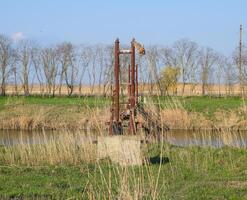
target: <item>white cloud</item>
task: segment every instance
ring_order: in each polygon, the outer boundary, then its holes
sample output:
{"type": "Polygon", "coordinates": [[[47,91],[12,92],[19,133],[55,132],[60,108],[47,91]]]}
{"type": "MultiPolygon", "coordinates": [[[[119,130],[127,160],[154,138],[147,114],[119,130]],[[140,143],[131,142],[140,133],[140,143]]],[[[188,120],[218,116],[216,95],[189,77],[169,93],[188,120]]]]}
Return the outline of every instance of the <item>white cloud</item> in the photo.
{"type": "Polygon", "coordinates": [[[17,32],[13,34],[12,33],[11,39],[15,42],[17,42],[25,38],[24,34],[21,32],[17,32]]]}

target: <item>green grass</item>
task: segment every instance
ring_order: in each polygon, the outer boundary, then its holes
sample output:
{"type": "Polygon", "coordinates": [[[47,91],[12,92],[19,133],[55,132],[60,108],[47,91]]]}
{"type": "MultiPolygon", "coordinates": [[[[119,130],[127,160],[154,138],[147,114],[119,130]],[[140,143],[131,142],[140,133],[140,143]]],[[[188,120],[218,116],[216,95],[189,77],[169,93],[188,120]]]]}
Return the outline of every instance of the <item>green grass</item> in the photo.
{"type": "MultiPolygon", "coordinates": [[[[151,100],[162,108],[167,107],[167,105],[171,105],[179,102],[186,110],[196,112],[208,113],[212,113],[218,110],[226,110],[235,109],[247,103],[247,100],[243,100],[239,97],[211,97],[207,96],[201,97],[203,96],[183,97],[172,97],[162,96],[160,97],[151,97],[151,100]]],[[[4,97],[0,96],[0,107],[4,107],[4,105],[20,104],[31,105],[56,105],[60,106],[67,105],[78,105],[87,106],[91,108],[94,107],[102,107],[111,105],[111,98],[107,97],[99,96],[77,97],[68,97],[64,96],[60,97],[52,97],[30,96],[26,97],[22,96],[8,96],[4,97]]]]}
{"type": "Polygon", "coordinates": [[[152,192],[157,182],[157,199],[247,199],[247,171],[246,167],[247,159],[247,151],[244,149],[236,149],[228,147],[219,149],[192,147],[182,148],[166,145],[163,148],[163,152],[162,159],[160,159],[161,148],[156,145],[151,145],[146,148],[146,157],[153,162],[151,164],[140,167],[136,167],[122,168],[107,161],[99,164],[90,164],[82,163],[77,166],[60,165],[58,166],[38,166],[34,167],[22,166],[0,166],[0,197],[9,198],[30,198],[34,197],[41,198],[66,199],[64,198],[79,199],[106,199],[110,195],[111,199],[116,199],[124,191],[123,186],[128,186],[128,192],[133,195],[138,187],[143,187],[143,194],[142,199],[152,199],[152,192]],[[163,163],[159,162],[163,159],[163,163]],[[141,181],[141,185],[137,184],[141,181]]]}
{"type": "Polygon", "coordinates": [[[158,106],[159,104],[161,108],[167,107],[167,105],[173,106],[178,102],[184,108],[188,111],[193,112],[198,112],[210,116],[216,111],[223,110],[233,110],[238,108],[246,104],[247,100],[243,100],[242,98],[238,97],[219,97],[199,96],[193,96],[191,97],[152,97],[152,99],[158,106]]]}
{"type": "Polygon", "coordinates": [[[56,105],[60,106],[75,105],[80,105],[90,107],[90,108],[95,107],[102,107],[110,105],[110,100],[108,97],[98,96],[100,97],[95,96],[75,97],[68,97],[64,96],[58,97],[52,97],[32,96],[27,96],[29,97],[21,96],[4,96],[6,97],[1,96],[0,99],[0,106],[2,107],[5,105],[14,105],[18,104],[29,105],[56,105]]]}

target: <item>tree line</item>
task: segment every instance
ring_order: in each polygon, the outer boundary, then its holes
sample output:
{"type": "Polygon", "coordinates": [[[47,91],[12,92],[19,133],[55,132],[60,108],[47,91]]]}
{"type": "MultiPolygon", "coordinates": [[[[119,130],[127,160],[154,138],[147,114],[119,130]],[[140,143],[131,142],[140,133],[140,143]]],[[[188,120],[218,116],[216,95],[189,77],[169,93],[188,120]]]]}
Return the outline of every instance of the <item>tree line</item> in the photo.
{"type": "MultiPolygon", "coordinates": [[[[0,34],[0,95],[6,95],[8,92],[7,87],[12,86],[14,95],[23,94],[27,96],[31,94],[34,87],[38,88],[39,94],[54,96],[63,94],[65,87],[67,96],[76,95],[85,95],[85,85],[89,89],[88,93],[92,95],[96,94],[105,95],[109,94],[113,80],[114,52],[113,45],[107,45],[99,44],[95,45],[83,44],[77,45],[67,42],[43,47],[36,42],[31,40],[24,40],[14,43],[8,36],[0,34]]],[[[245,86],[247,78],[247,53],[244,47],[240,55],[237,47],[230,56],[226,56],[208,47],[201,46],[195,42],[188,39],[182,39],[169,46],[161,45],[151,45],[146,47],[146,56],[137,56],[137,62],[139,66],[139,81],[140,87],[147,88],[142,90],[150,94],[157,92],[160,94],[170,94],[169,86],[177,87],[178,82],[181,86],[181,94],[184,95],[186,87],[189,87],[191,94],[195,93],[195,88],[199,86],[201,95],[207,94],[212,85],[224,85],[225,90],[224,94],[233,94],[235,89],[236,84],[245,86]],[[174,70],[177,74],[172,74],[174,70]]],[[[128,74],[129,56],[121,56],[121,81],[126,83],[128,74]]],[[[245,87],[240,86],[241,94],[245,94],[245,87]]],[[[224,92],[219,88],[219,94],[224,92]]],[[[174,89],[172,93],[177,93],[174,89]]]]}

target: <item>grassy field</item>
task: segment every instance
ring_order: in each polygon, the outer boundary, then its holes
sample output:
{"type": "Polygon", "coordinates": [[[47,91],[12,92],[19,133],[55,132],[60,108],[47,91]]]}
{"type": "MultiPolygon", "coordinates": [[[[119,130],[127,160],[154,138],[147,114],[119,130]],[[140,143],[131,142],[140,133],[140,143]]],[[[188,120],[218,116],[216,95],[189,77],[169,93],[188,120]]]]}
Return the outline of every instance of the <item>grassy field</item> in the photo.
{"type": "MultiPolygon", "coordinates": [[[[246,104],[247,100],[243,100],[242,98],[238,97],[220,97],[198,96],[185,97],[167,96],[155,96],[153,97],[148,97],[146,98],[155,102],[153,103],[160,105],[162,109],[167,107],[167,105],[177,104],[181,105],[188,111],[207,113],[212,113],[215,111],[220,109],[225,110],[235,109],[246,104]]],[[[70,97],[63,96],[61,97],[52,97],[30,96],[26,97],[22,96],[4,96],[6,97],[0,96],[0,104],[1,108],[7,105],[19,105],[17,104],[26,105],[49,105],[66,106],[79,105],[87,107],[103,107],[111,105],[111,100],[109,97],[97,96],[70,97]]]]}
{"type": "Polygon", "coordinates": [[[24,199],[31,198],[70,199],[247,199],[247,169],[246,171],[247,154],[246,150],[238,149],[227,147],[219,149],[192,147],[183,148],[167,145],[162,146],[154,145],[148,145],[143,148],[146,159],[150,162],[138,167],[121,167],[107,160],[97,163],[88,163],[82,162],[75,165],[65,164],[53,165],[49,164],[45,165],[23,165],[25,164],[6,165],[2,159],[0,167],[0,198],[24,199]]]}
{"type": "Polygon", "coordinates": [[[186,110],[190,112],[196,112],[212,116],[216,111],[221,110],[233,110],[246,105],[247,101],[247,100],[244,100],[240,97],[215,97],[203,96],[183,97],[169,97],[163,96],[161,97],[153,97],[152,100],[163,109],[169,107],[174,107],[177,105],[178,107],[182,107],[186,110]]]}
{"type": "Polygon", "coordinates": [[[110,104],[110,98],[105,97],[101,96],[97,97],[92,96],[78,97],[68,97],[64,96],[60,97],[54,97],[30,96],[24,97],[26,96],[1,96],[0,99],[0,104],[2,108],[7,105],[44,105],[67,106],[71,106],[75,105],[93,108],[94,107],[100,107],[109,106],[110,104]]]}

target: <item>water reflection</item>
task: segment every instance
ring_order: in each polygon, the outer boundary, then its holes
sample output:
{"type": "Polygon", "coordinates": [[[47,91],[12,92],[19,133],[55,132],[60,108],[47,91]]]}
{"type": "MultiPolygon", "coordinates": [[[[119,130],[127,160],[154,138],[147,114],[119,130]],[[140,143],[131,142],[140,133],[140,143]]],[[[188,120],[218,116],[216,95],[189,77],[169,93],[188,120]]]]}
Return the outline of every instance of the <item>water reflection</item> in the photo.
{"type": "Polygon", "coordinates": [[[50,142],[62,141],[64,138],[68,138],[68,134],[73,136],[69,138],[73,138],[74,143],[78,143],[87,142],[93,143],[95,142],[97,137],[96,137],[94,133],[90,135],[90,137],[87,136],[87,132],[84,131],[80,132],[72,133],[74,132],[55,131],[11,131],[1,130],[0,133],[0,145],[7,146],[12,146],[22,144],[27,144],[31,145],[40,144],[44,144],[50,142]]]}
{"type": "Polygon", "coordinates": [[[167,132],[165,135],[165,140],[169,142],[168,143],[179,146],[197,146],[208,147],[208,146],[220,148],[220,147],[227,146],[239,147],[244,148],[242,147],[247,147],[247,132],[229,132],[231,131],[223,132],[215,132],[207,131],[195,132],[191,131],[177,130],[179,131],[175,131],[167,132]]]}
{"type": "MultiPolygon", "coordinates": [[[[239,147],[243,148],[247,147],[247,132],[213,132],[205,131],[197,132],[181,130],[176,131],[171,131],[164,134],[164,140],[171,144],[179,146],[201,146],[203,147],[210,146],[219,148],[224,146],[228,146],[239,147]]],[[[58,140],[63,134],[69,134],[58,131],[33,132],[23,131],[0,131],[0,145],[11,146],[21,144],[42,144],[46,143],[50,141],[58,140]]],[[[95,142],[97,137],[95,133],[91,133],[89,138],[87,133],[83,131],[75,133],[69,133],[70,134],[74,134],[75,141],[80,142],[86,142],[90,140],[90,142],[95,142]]]]}
{"type": "Polygon", "coordinates": [[[1,130],[0,133],[0,145],[9,146],[11,146],[21,144],[42,144],[46,141],[52,140],[56,135],[52,132],[51,131],[47,132],[38,132],[20,131],[6,131],[1,130]]]}

